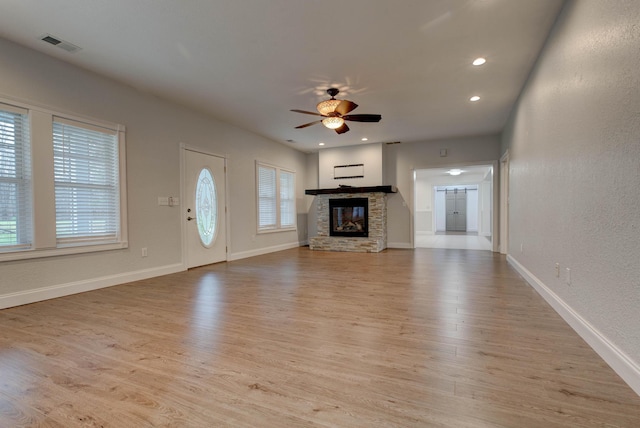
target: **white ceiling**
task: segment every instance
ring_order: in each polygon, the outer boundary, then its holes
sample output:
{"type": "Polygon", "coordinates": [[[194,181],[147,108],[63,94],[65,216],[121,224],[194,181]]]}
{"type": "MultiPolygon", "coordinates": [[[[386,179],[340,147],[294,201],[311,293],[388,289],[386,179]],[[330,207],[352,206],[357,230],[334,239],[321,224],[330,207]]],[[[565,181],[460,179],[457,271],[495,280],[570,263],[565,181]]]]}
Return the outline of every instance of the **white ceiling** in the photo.
{"type": "Polygon", "coordinates": [[[158,0],[3,0],[0,4],[0,36],[13,41],[160,96],[209,113],[222,120],[307,152],[317,150],[320,141],[331,147],[362,144],[361,137],[368,137],[368,143],[398,141],[407,142],[500,132],[561,7],[561,0],[158,0]],[[293,127],[312,121],[314,117],[288,111],[293,108],[313,111],[317,102],[328,97],[324,91],[331,86],[341,89],[340,98],[350,99],[361,106],[352,113],[381,113],[381,123],[349,123],[351,131],[340,136],[319,124],[298,131],[293,127]],[[72,54],[39,40],[46,33],[83,48],[72,54]],[[482,55],[489,62],[477,68],[471,65],[472,60],[482,55]],[[482,98],[476,103],[468,102],[473,94],[482,98]]]}

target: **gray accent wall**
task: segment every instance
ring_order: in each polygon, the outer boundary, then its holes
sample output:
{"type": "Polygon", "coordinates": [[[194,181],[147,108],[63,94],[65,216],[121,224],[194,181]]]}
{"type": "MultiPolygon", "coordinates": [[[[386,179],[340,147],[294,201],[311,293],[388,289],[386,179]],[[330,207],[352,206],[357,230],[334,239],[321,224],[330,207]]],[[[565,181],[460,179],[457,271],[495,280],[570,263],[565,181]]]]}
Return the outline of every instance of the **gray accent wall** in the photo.
{"type": "Polygon", "coordinates": [[[306,240],[307,230],[305,205],[306,155],[279,143],[219,121],[210,116],[153,96],[7,41],[0,38],[0,97],[17,100],[63,112],[126,125],[129,249],[0,263],[0,303],[9,296],[9,302],[22,302],[19,296],[33,292],[44,299],[66,293],[59,290],[78,291],[179,270],[182,263],[181,223],[184,219],[181,207],[158,206],[158,196],[180,196],[180,143],[228,157],[228,187],[229,257],[233,259],[295,246],[306,240]],[[256,159],[296,171],[298,210],[298,231],[257,234],[256,216],[255,167],[256,159]],[[141,257],[141,247],[147,247],[148,257],[141,257]]]}
{"type": "Polygon", "coordinates": [[[511,259],[529,272],[531,277],[576,319],[622,361],[626,361],[631,373],[638,377],[640,365],[640,25],[640,1],[589,1],[583,0],[566,3],[532,72],[503,134],[502,149],[509,150],[510,162],[509,250],[511,259]],[[560,275],[556,278],[555,263],[560,264],[560,275]],[[571,284],[567,283],[569,267],[571,284]]]}

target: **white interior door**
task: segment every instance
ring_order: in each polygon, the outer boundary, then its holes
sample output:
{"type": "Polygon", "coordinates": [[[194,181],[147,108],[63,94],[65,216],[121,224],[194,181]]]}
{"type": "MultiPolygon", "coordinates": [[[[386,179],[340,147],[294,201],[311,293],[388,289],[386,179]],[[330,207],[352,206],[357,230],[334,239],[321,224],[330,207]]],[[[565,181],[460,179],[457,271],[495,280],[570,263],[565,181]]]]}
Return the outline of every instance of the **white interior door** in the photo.
{"type": "Polygon", "coordinates": [[[455,221],[456,223],[456,195],[453,191],[449,192],[450,191],[445,190],[446,210],[446,231],[456,231],[455,221]]]}
{"type": "Polygon", "coordinates": [[[446,231],[466,231],[466,225],[467,221],[466,216],[466,190],[454,189],[455,190],[445,192],[446,196],[446,231]]]}
{"type": "Polygon", "coordinates": [[[467,231],[467,193],[466,189],[464,190],[458,190],[456,193],[456,221],[455,230],[460,231],[467,231]]]}
{"type": "Polygon", "coordinates": [[[184,192],[185,202],[182,206],[183,212],[183,219],[186,223],[186,263],[189,268],[220,262],[227,260],[226,220],[225,211],[226,203],[225,162],[225,158],[209,155],[187,149],[184,151],[185,161],[185,187],[184,192]]]}

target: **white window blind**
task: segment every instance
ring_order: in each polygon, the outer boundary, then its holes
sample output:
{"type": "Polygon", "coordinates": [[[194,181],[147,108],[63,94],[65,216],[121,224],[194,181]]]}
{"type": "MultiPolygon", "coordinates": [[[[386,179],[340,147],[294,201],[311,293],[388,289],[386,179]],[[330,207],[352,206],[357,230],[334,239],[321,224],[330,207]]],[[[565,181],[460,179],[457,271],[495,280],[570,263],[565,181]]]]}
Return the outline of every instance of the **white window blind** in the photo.
{"type": "Polygon", "coordinates": [[[277,193],[276,180],[276,169],[263,165],[258,165],[258,228],[259,230],[274,229],[277,227],[277,212],[276,197],[277,193]]]}
{"type": "Polygon", "coordinates": [[[276,167],[257,162],[258,211],[257,215],[258,219],[258,231],[276,231],[282,229],[290,229],[295,228],[296,224],[295,189],[295,173],[276,167]]]}
{"type": "Polygon", "coordinates": [[[0,250],[15,250],[30,247],[32,242],[32,220],[30,142],[27,110],[3,104],[0,104],[0,250]]]}
{"type": "Polygon", "coordinates": [[[120,224],[119,191],[119,168],[118,135],[114,131],[56,117],[53,124],[53,142],[56,222],[56,237],[59,244],[93,241],[97,243],[119,240],[120,224]]]}
{"type": "Polygon", "coordinates": [[[280,170],[280,227],[295,227],[295,222],[296,211],[295,209],[295,174],[280,170]]]}

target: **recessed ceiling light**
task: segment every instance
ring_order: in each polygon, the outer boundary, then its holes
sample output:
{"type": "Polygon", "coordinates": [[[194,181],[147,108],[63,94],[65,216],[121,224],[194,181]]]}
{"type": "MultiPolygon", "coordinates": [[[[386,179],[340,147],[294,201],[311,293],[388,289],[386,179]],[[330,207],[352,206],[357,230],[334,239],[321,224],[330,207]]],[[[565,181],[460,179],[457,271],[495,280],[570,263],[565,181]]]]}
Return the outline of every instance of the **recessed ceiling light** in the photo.
{"type": "Polygon", "coordinates": [[[471,102],[475,102],[480,100],[480,97],[478,96],[473,96],[469,99],[471,102]]]}
{"type": "Polygon", "coordinates": [[[326,144],[322,142],[318,144],[320,145],[318,146],[323,146],[326,144]]]}
{"type": "Polygon", "coordinates": [[[481,57],[477,58],[471,63],[475,66],[477,66],[482,65],[486,63],[486,59],[481,57]]]}
{"type": "Polygon", "coordinates": [[[364,137],[360,140],[363,141],[368,141],[368,138],[366,137],[364,137]]]}
{"type": "Polygon", "coordinates": [[[452,169],[448,171],[447,172],[447,173],[453,176],[457,176],[461,174],[463,171],[459,169],[452,169]]]}

